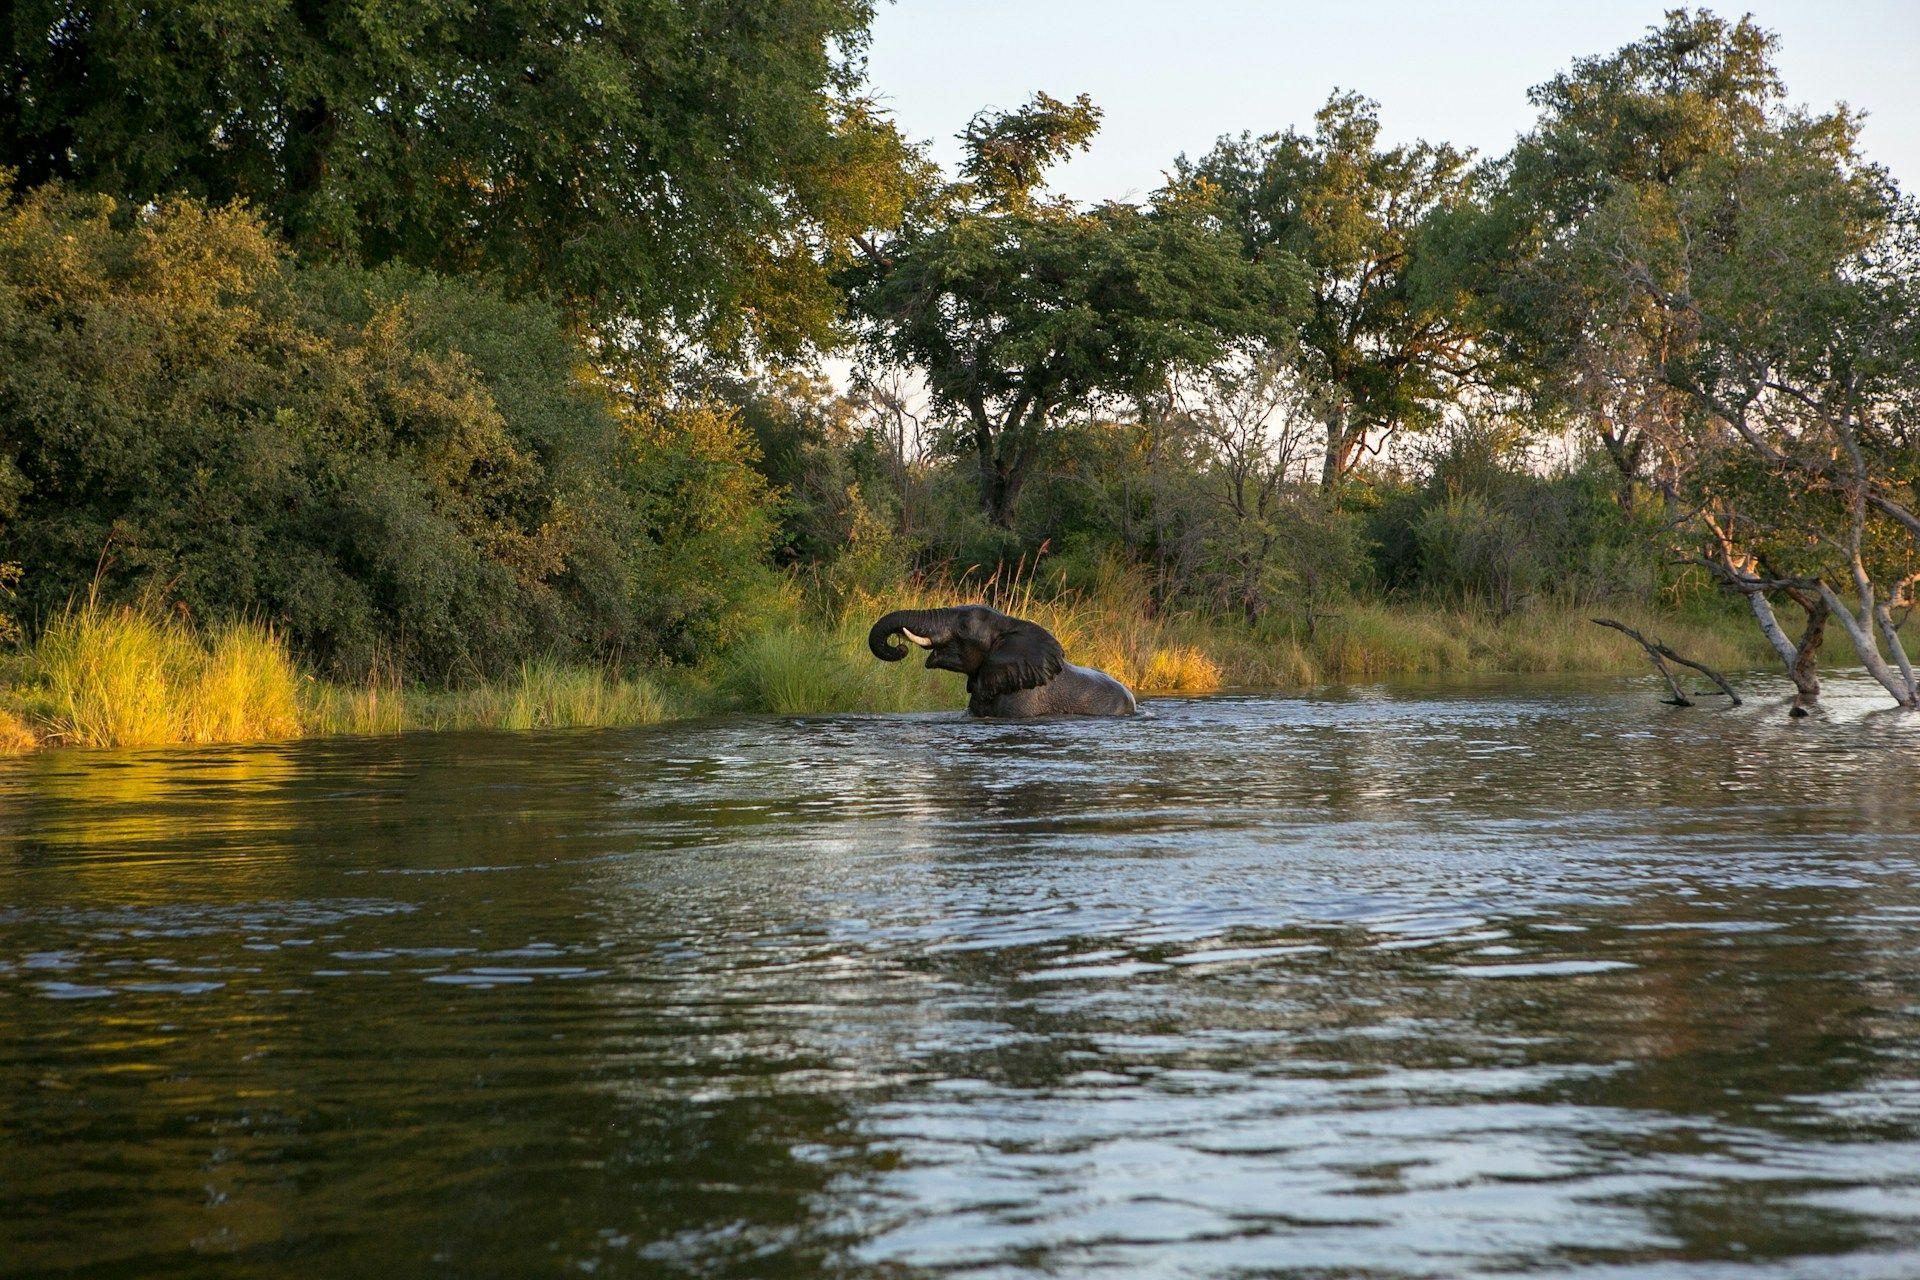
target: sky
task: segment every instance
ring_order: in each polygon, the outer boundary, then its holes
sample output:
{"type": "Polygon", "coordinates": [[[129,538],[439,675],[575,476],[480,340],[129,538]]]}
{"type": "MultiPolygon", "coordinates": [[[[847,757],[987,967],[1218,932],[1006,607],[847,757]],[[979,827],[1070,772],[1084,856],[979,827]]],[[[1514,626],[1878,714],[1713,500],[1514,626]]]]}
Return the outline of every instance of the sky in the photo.
{"type": "MultiPolygon", "coordinates": [[[[1497,156],[1532,122],[1526,91],[1581,56],[1608,52],[1642,35],[1671,4],[1586,0],[1311,0],[894,0],[873,25],[870,82],[910,137],[933,142],[936,157],[950,165],[958,153],[952,138],[981,107],[1016,107],[1038,89],[1066,99],[1087,91],[1106,114],[1092,149],[1056,171],[1056,188],[1081,200],[1140,199],[1153,190],[1177,154],[1201,154],[1220,134],[1310,127],[1312,114],[1336,87],[1375,98],[1388,143],[1423,137],[1497,156]]],[[[1842,100],[1868,112],[1864,148],[1910,191],[1920,187],[1920,0],[1754,0],[1717,9],[1724,17],[1749,12],[1782,38],[1778,59],[1792,100],[1820,108],[1842,100]]]]}

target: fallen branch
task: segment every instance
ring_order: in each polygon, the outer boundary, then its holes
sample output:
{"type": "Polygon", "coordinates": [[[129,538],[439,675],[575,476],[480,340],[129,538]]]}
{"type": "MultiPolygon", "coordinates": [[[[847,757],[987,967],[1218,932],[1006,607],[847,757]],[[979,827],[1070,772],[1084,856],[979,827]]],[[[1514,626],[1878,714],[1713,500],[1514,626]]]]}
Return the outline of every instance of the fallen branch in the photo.
{"type": "Polygon", "coordinates": [[[1604,618],[1591,618],[1592,623],[1621,632],[1640,644],[1666,682],[1672,695],[1667,701],[1672,705],[1687,707],[1695,705],[1682,690],[1667,663],[1668,660],[1703,674],[1717,686],[1720,692],[1729,698],[1731,706],[1741,706],[1741,699],[1724,676],[1706,665],[1684,657],[1663,643],[1650,640],[1634,629],[1616,620],[1604,618]]]}

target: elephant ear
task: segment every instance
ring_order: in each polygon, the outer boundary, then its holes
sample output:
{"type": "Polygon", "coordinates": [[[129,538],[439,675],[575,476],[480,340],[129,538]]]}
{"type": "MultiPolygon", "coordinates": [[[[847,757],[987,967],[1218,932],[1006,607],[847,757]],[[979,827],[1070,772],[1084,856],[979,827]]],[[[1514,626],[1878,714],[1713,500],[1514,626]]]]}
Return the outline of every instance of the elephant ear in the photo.
{"type": "Polygon", "coordinates": [[[1010,618],[973,679],[971,691],[993,697],[1046,684],[1061,672],[1065,664],[1064,650],[1056,638],[1038,624],[1010,618]]]}

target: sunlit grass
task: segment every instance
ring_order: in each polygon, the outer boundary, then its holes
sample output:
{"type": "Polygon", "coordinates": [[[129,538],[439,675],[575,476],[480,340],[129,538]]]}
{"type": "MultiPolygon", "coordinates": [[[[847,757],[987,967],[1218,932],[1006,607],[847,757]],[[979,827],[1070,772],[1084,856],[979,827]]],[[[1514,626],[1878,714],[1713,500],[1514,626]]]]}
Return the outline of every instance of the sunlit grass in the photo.
{"type": "MultiPolygon", "coordinates": [[[[924,581],[828,606],[795,604],[704,665],[649,673],[544,660],[526,662],[505,678],[456,689],[429,689],[379,677],[355,684],[330,683],[303,673],[282,640],[264,625],[240,622],[203,630],[160,610],[77,605],[52,620],[34,643],[0,660],[0,755],[54,745],[102,747],[260,741],[306,736],[390,734],[412,730],[482,729],[521,730],[639,725],[716,710],[802,714],[957,711],[965,707],[965,681],[950,673],[927,670],[917,654],[893,664],[876,661],[866,648],[867,628],[882,612],[981,601],[1044,625],[1062,641],[1070,661],[1107,671],[1143,695],[1196,695],[1228,688],[1295,688],[1319,682],[1515,672],[1637,673],[1645,659],[1627,639],[1590,623],[1591,609],[1548,605],[1506,617],[1472,609],[1354,600],[1329,609],[1308,629],[1303,618],[1269,617],[1258,627],[1186,614],[1155,615],[1139,585],[1122,580],[1085,592],[1040,590],[1030,576],[1004,580],[959,578],[924,581]]],[[[1603,610],[1709,665],[1730,671],[1773,667],[1775,660],[1749,621],[1730,611],[1681,616],[1644,607],[1603,610]]]]}
{"type": "Polygon", "coordinates": [[[1550,672],[1606,674],[1639,671],[1646,661],[1636,645],[1590,622],[1594,613],[1608,613],[1662,636],[1690,657],[1729,670],[1771,665],[1774,657],[1750,621],[1731,610],[1684,616],[1638,606],[1594,608],[1550,603],[1504,617],[1486,610],[1417,603],[1349,600],[1326,611],[1308,628],[1304,619],[1273,614],[1252,630],[1235,620],[1153,612],[1144,586],[1119,574],[1088,591],[1042,590],[1034,574],[930,579],[848,602],[843,621],[866,623],[887,611],[981,602],[1039,623],[1060,638],[1070,661],[1107,671],[1143,695],[1208,693],[1223,688],[1286,688],[1325,682],[1428,676],[1550,672]]]}
{"type": "Polygon", "coordinates": [[[290,653],[277,637],[265,628],[244,624],[227,624],[216,631],[193,665],[197,668],[179,703],[182,738],[188,742],[209,743],[269,740],[298,736],[303,728],[300,695],[301,676],[290,653]]]}
{"type": "Polygon", "coordinates": [[[593,665],[578,665],[543,659],[524,662],[511,676],[450,691],[409,686],[378,676],[355,686],[315,682],[307,700],[306,721],[309,732],[319,735],[375,736],[417,730],[494,729],[519,731],[568,728],[623,727],[655,723],[682,714],[657,683],[647,677],[593,665]]]}
{"type": "Polygon", "coordinates": [[[21,696],[29,717],[38,721],[36,736],[52,742],[93,747],[119,747],[185,742],[262,741],[296,736],[301,730],[298,671],[282,644],[266,627],[234,622],[205,637],[181,620],[154,610],[103,606],[91,601],[71,607],[51,621],[25,656],[26,692],[21,696]]]}
{"type": "Polygon", "coordinates": [[[523,730],[630,726],[655,723],[670,717],[672,709],[658,687],[647,678],[596,666],[569,665],[551,660],[525,661],[511,677],[444,694],[410,694],[406,719],[409,727],[523,730]]]}
{"type": "Polygon", "coordinates": [[[143,745],[181,740],[177,701],[184,668],[192,664],[193,646],[183,630],[166,618],[130,609],[106,609],[91,602],[71,608],[51,621],[32,650],[27,669],[34,680],[48,739],[86,746],[143,745]]]}
{"type": "Polygon", "coordinates": [[[395,733],[411,729],[491,728],[528,729],[638,725],[656,722],[679,713],[652,679],[605,668],[532,660],[505,679],[449,691],[407,687],[385,678],[355,686],[321,682],[304,675],[285,644],[267,627],[239,621],[204,631],[159,610],[102,606],[92,601],[74,606],[53,619],[34,643],[12,660],[15,683],[1,694],[0,753],[16,753],[38,744],[104,747],[255,742],[319,735],[395,733]]]}
{"type": "Polygon", "coordinates": [[[304,717],[309,732],[322,736],[379,736],[403,732],[408,726],[408,696],[396,680],[375,677],[358,684],[345,685],[310,681],[304,717]]]}
{"type": "Polygon", "coordinates": [[[11,711],[0,709],[0,756],[18,755],[32,750],[39,744],[37,736],[26,722],[11,711]]]}

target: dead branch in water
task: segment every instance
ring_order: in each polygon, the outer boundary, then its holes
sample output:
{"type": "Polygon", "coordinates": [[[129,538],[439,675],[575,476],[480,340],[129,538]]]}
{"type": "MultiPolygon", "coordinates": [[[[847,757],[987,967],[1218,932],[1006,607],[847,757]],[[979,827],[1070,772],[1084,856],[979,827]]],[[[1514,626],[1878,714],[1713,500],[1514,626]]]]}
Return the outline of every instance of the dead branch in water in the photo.
{"type": "Polygon", "coordinates": [[[1741,705],[1741,699],[1724,676],[1704,664],[1688,659],[1661,642],[1650,640],[1636,630],[1616,620],[1605,618],[1591,618],[1592,623],[1621,632],[1640,644],[1666,682],[1672,695],[1667,701],[1676,706],[1691,707],[1694,703],[1683,691],[1667,664],[1668,660],[1703,674],[1717,686],[1720,692],[1729,698],[1732,706],[1741,705]]]}

